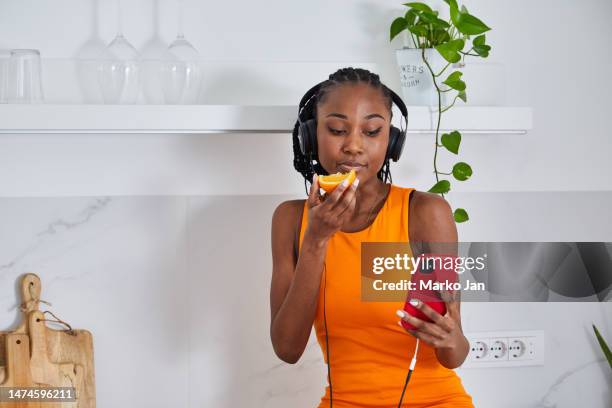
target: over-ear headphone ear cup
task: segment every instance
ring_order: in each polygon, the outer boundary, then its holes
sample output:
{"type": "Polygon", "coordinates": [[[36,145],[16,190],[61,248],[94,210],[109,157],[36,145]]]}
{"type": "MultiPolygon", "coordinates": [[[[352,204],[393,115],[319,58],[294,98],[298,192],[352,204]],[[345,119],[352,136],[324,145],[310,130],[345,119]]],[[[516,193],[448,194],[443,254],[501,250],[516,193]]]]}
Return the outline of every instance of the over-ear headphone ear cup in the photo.
{"type": "Polygon", "coordinates": [[[394,147],[393,159],[394,161],[398,161],[403,151],[403,150],[405,143],[406,136],[406,132],[399,129],[398,130],[398,136],[396,144],[394,147]]]}
{"type": "Polygon", "coordinates": [[[400,136],[401,131],[395,126],[391,126],[389,134],[389,141],[387,150],[385,160],[390,159],[397,161],[396,154],[395,155],[396,147],[397,143],[400,136]]]}
{"type": "Polygon", "coordinates": [[[309,144],[313,158],[318,160],[318,155],[317,132],[317,123],[316,119],[309,119],[306,123],[308,130],[309,144]]]}
{"type": "Polygon", "coordinates": [[[298,129],[298,134],[297,134],[299,142],[299,146],[301,153],[305,156],[307,156],[306,152],[307,150],[305,133],[307,132],[306,126],[301,122],[299,122],[298,129]]]}
{"type": "Polygon", "coordinates": [[[317,152],[316,137],[316,119],[311,119],[300,123],[298,133],[298,137],[300,144],[301,153],[307,157],[312,153],[315,157],[317,152]]]}
{"type": "Polygon", "coordinates": [[[304,156],[308,157],[308,153],[311,149],[310,139],[308,136],[308,121],[304,122],[300,122],[298,129],[298,139],[300,142],[300,150],[304,156]]]}

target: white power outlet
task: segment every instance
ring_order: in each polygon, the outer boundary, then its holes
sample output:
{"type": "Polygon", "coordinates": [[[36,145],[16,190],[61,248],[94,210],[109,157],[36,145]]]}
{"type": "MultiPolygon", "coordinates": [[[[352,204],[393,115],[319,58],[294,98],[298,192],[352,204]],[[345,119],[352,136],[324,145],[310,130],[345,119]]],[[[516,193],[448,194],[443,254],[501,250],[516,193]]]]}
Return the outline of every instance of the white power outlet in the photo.
{"type": "Polygon", "coordinates": [[[470,349],[467,357],[461,368],[480,367],[504,367],[540,365],[544,365],[544,332],[540,330],[533,331],[510,331],[480,332],[464,333],[470,344],[470,349]]]}
{"type": "Polygon", "coordinates": [[[504,338],[493,338],[490,350],[491,357],[491,361],[501,361],[508,360],[508,339],[504,338]]]}
{"type": "Polygon", "coordinates": [[[509,338],[509,350],[510,348],[509,356],[509,360],[514,361],[518,361],[531,360],[535,359],[536,348],[535,341],[535,337],[516,337],[514,338],[509,338]]]}

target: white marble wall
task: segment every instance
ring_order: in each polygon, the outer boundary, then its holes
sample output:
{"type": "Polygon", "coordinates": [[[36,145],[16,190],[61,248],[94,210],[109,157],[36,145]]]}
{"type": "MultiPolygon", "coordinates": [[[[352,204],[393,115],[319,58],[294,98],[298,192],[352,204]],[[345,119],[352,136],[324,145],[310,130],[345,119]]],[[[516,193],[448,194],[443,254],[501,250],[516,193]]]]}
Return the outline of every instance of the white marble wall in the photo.
{"type": "Polygon", "coordinates": [[[20,318],[15,307],[18,278],[22,273],[35,272],[41,277],[43,288],[41,298],[52,303],[50,310],[77,328],[85,328],[93,332],[98,406],[107,407],[146,406],[143,402],[148,401],[150,406],[188,406],[189,314],[187,291],[188,285],[185,252],[186,198],[95,198],[75,198],[1,199],[0,207],[0,327],[7,330],[20,318]]]}
{"type": "MultiPolygon", "coordinates": [[[[273,208],[288,196],[198,196],[184,197],[152,196],[142,197],[8,198],[0,198],[0,331],[13,327],[19,317],[15,307],[17,278],[25,272],[36,272],[43,280],[43,298],[53,303],[51,310],[75,326],[91,330],[94,336],[98,407],[299,407],[314,408],[324,388],[326,369],[313,333],[303,358],[296,365],[285,364],[274,355],[269,338],[269,288],[271,272],[270,221],[273,208]]],[[[612,340],[612,309],[608,303],[466,303],[462,306],[464,331],[544,329],[546,337],[546,365],[533,367],[457,370],[478,408],[562,408],[579,406],[605,408],[612,402],[612,371],[603,360],[590,326],[593,321],[607,338],[612,340]]],[[[593,240],[612,241],[612,220],[605,209],[612,207],[612,193],[566,193],[458,194],[453,197],[471,208],[472,221],[460,227],[460,240],[593,240]]]]}

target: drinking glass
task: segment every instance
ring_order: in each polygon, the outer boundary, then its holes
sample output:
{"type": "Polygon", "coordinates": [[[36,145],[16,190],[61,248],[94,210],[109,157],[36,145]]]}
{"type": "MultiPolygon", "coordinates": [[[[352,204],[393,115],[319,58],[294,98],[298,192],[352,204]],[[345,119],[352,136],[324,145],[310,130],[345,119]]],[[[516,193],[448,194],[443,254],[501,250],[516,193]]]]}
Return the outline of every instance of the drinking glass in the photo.
{"type": "Polygon", "coordinates": [[[118,30],[116,36],[109,44],[101,55],[100,62],[98,66],[98,79],[101,89],[103,98],[105,103],[118,104],[131,104],[136,103],[138,97],[140,85],[140,57],[138,52],[135,48],[125,37],[122,32],[121,9],[121,1],[117,0],[117,8],[118,30]]]}
{"type": "Polygon", "coordinates": [[[7,94],[7,101],[10,103],[42,103],[44,98],[42,89],[41,70],[41,63],[39,51],[34,49],[13,49],[11,51],[8,66],[7,78],[5,82],[7,94]]]}
{"type": "Polygon", "coordinates": [[[179,18],[177,38],[170,44],[161,63],[161,70],[162,84],[165,102],[169,104],[192,104],[197,103],[202,79],[202,72],[199,59],[200,55],[196,49],[185,37],[183,31],[183,11],[184,7],[183,0],[179,0],[179,18]]]}

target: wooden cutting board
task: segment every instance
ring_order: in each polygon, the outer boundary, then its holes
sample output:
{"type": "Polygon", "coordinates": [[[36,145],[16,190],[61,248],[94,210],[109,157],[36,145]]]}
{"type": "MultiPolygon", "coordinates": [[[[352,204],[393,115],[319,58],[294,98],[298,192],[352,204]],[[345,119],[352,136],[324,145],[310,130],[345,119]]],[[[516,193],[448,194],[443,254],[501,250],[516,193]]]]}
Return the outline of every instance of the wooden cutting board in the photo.
{"type": "MultiPolygon", "coordinates": [[[[40,280],[36,274],[25,274],[22,279],[21,291],[24,307],[22,320],[16,329],[12,332],[0,332],[0,383],[2,387],[9,376],[8,371],[9,355],[8,346],[2,347],[12,335],[24,335],[28,338],[29,374],[30,381],[34,384],[57,387],[66,387],[75,386],[78,402],[64,402],[59,405],[48,402],[42,403],[45,408],[95,408],[95,380],[93,350],[93,338],[90,332],[86,330],[56,330],[47,326],[45,322],[45,315],[39,309],[41,286],[40,280]]],[[[25,364],[22,360],[18,360],[19,370],[24,370],[21,366],[25,364]]],[[[15,403],[11,403],[11,408],[16,408],[15,403]]],[[[26,405],[30,407],[35,405],[26,405]]]]}
{"type": "MultiPolygon", "coordinates": [[[[32,381],[38,385],[49,387],[73,387],[77,398],[77,402],[67,402],[57,403],[48,406],[53,408],[78,408],[79,392],[83,391],[83,368],[81,365],[72,363],[63,363],[57,364],[49,361],[46,336],[48,329],[45,324],[44,319],[44,314],[40,311],[32,311],[29,315],[29,326],[31,346],[30,369],[32,381]]],[[[45,407],[49,405],[45,402],[45,407]]]]}
{"type": "MultiPolygon", "coordinates": [[[[24,334],[7,334],[5,337],[5,346],[7,363],[6,372],[6,380],[0,385],[3,387],[12,387],[16,388],[25,387],[33,387],[34,385],[30,373],[30,343],[28,335],[24,334]]],[[[16,400],[16,402],[0,402],[0,407],[5,408],[40,408],[40,402],[32,402],[16,400]]]]}

